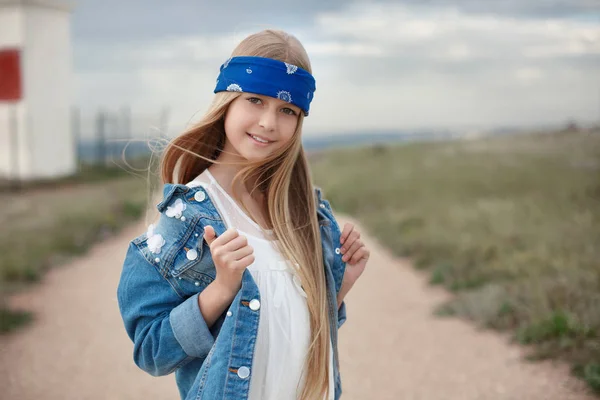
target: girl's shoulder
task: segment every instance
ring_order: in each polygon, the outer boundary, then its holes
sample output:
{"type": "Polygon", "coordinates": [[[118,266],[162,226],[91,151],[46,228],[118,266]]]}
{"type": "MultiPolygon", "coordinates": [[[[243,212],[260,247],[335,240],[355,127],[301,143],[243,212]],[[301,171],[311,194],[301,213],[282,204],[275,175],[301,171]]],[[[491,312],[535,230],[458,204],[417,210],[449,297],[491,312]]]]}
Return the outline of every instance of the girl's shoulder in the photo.
{"type": "MultiPolygon", "coordinates": [[[[226,228],[221,216],[210,198],[206,188],[201,185],[190,185],[166,183],[162,189],[163,195],[161,201],[156,205],[159,215],[157,219],[146,227],[146,231],[141,233],[132,241],[142,252],[147,259],[153,263],[160,261],[162,267],[171,265],[169,257],[176,253],[199,247],[197,241],[202,241],[202,234],[205,226],[211,225],[218,236],[225,232],[226,228]],[[194,247],[189,247],[190,243],[194,247]]],[[[329,202],[324,196],[323,190],[319,187],[314,187],[314,193],[316,197],[318,218],[330,225],[332,229],[339,230],[336,220],[329,202]]],[[[192,251],[188,256],[192,259],[193,253],[192,251]]]]}
{"type": "Polygon", "coordinates": [[[203,236],[205,226],[211,225],[220,236],[225,230],[224,223],[211,201],[205,188],[201,186],[191,186],[167,183],[162,186],[163,197],[156,206],[159,214],[131,243],[130,249],[127,253],[124,263],[140,280],[150,271],[144,268],[135,268],[141,263],[153,266],[177,293],[182,298],[198,292],[208,285],[217,275],[208,246],[203,236]]]}
{"type": "MultiPolygon", "coordinates": [[[[184,229],[189,225],[199,221],[214,221],[223,222],[220,214],[216,207],[213,203],[206,188],[202,185],[190,185],[167,183],[162,188],[163,195],[161,201],[155,206],[161,216],[156,224],[173,227],[177,231],[184,229]]],[[[316,198],[318,209],[317,211],[324,215],[329,219],[333,218],[333,211],[329,202],[324,196],[323,190],[319,187],[315,186],[314,191],[316,198]]]]}
{"type": "Polygon", "coordinates": [[[317,210],[320,219],[325,218],[336,226],[337,224],[330,202],[326,199],[324,195],[324,191],[319,187],[315,186],[314,188],[317,204],[318,209],[317,210]]]}
{"type": "Polygon", "coordinates": [[[167,271],[180,264],[185,267],[187,263],[174,263],[179,257],[193,262],[201,255],[204,226],[212,225],[218,235],[222,234],[225,228],[220,216],[211,201],[205,188],[201,186],[191,187],[181,184],[174,184],[168,183],[163,185],[163,198],[156,206],[160,216],[146,227],[146,231],[139,234],[132,242],[141,252],[147,260],[158,267],[162,271],[167,271]]]}
{"type": "Polygon", "coordinates": [[[171,218],[176,217],[180,220],[182,216],[185,223],[184,211],[189,207],[189,211],[197,212],[211,216],[216,213],[216,209],[210,207],[211,203],[206,190],[202,185],[192,186],[177,184],[167,183],[163,185],[163,198],[156,206],[159,212],[171,218]]]}
{"type": "MultiPolygon", "coordinates": [[[[225,232],[226,226],[211,200],[205,187],[164,183],[162,200],[156,205],[159,215],[158,219],[147,226],[145,231],[131,241],[138,251],[131,253],[153,265],[162,274],[180,294],[200,289],[209,283],[216,275],[208,245],[203,237],[204,229],[207,225],[213,226],[218,237],[225,232]]],[[[317,209],[319,221],[330,228],[328,237],[336,239],[340,236],[339,227],[333,215],[329,201],[325,199],[321,188],[315,186],[314,193],[318,202],[317,209]]],[[[324,240],[324,246],[332,247],[332,242],[324,240]]],[[[330,248],[326,253],[333,254],[334,249],[330,248]]],[[[132,262],[137,260],[126,260],[132,262]]]]}

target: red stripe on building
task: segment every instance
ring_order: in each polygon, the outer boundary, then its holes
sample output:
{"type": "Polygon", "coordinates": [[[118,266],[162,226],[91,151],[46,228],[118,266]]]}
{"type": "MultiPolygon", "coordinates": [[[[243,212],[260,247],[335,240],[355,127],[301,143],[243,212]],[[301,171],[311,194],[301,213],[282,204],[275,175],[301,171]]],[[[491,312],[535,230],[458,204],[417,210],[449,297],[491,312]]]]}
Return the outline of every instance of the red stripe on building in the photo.
{"type": "Polygon", "coordinates": [[[22,90],[20,66],[20,49],[0,49],[0,101],[17,101],[22,99],[22,90]]]}

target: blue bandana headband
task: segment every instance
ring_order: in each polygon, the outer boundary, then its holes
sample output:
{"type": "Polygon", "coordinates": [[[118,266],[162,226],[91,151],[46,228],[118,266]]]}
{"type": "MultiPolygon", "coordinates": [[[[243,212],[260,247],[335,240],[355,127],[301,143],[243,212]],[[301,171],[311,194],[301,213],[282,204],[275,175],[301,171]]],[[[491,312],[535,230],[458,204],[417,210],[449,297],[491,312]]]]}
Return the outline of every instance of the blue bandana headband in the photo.
{"type": "Polygon", "coordinates": [[[265,95],[279,99],[295,105],[304,111],[305,116],[308,116],[310,104],[313,98],[316,87],[314,77],[307,71],[297,66],[269,58],[259,57],[241,56],[230,58],[221,66],[214,93],[225,91],[247,92],[265,95]]]}

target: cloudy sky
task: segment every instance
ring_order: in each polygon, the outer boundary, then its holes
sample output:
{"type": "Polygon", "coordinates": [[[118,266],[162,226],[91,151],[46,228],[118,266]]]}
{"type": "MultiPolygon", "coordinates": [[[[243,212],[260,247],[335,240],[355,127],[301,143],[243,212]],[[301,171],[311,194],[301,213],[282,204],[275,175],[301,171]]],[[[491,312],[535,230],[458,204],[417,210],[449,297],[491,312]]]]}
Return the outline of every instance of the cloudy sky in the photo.
{"type": "Polygon", "coordinates": [[[600,1],[596,0],[411,0],[358,2],[305,0],[301,2],[272,1],[225,1],[181,0],[170,2],[155,0],[79,0],[73,12],[72,25],[75,78],[75,101],[85,112],[102,107],[115,110],[127,104],[135,112],[155,116],[168,106],[169,134],[176,133],[200,115],[209,105],[219,67],[239,41],[250,33],[266,28],[280,28],[292,33],[302,41],[310,55],[317,86],[310,117],[305,122],[305,135],[354,131],[399,130],[433,128],[472,129],[505,126],[532,126],[563,123],[570,118],[583,122],[600,121],[600,1]]]}

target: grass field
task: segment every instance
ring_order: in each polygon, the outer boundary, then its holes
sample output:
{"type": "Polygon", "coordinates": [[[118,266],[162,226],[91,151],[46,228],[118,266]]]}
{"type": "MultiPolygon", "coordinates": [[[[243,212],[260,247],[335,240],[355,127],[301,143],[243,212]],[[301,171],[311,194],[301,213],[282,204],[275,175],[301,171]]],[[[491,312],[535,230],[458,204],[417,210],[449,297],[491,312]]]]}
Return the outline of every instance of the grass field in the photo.
{"type": "Polygon", "coordinates": [[[514,339],[533,347],[532,358],[557,357],[571,361],[575,373],[584,378],[595,391],[600,392],[600,131],[534,134],[466,141],[423,143],[333,151],[318,156],[312,163],[315,180],[336,209],[357,217],[371,233],[398,255],[411,257],[417,267],[428,271],[432,284],[442,285],[456,293],[455,299],[438,310],[439,315],[461,315],[487,327],[514,332],[514,339]]]}
{"type": "Polygon", "coordinates": [[[18,192],[0,191],[0,202],[4,205],[0,210],[0,223],[3,228],[0,233],[0,333],[8,332],[32,320],[32,315],[23,310],[10,310],[5,303],[6,296],[40,280],[49,267],[63,264],[72,256],[82,254],[95,243],[113,234],[142,215],[147,207],[147,186],[143,177],[136,177],[119,167],[109,168],[85,168],[79,176],[52,182],[43,182],[38,185],[29,184],[18,192]]]}

